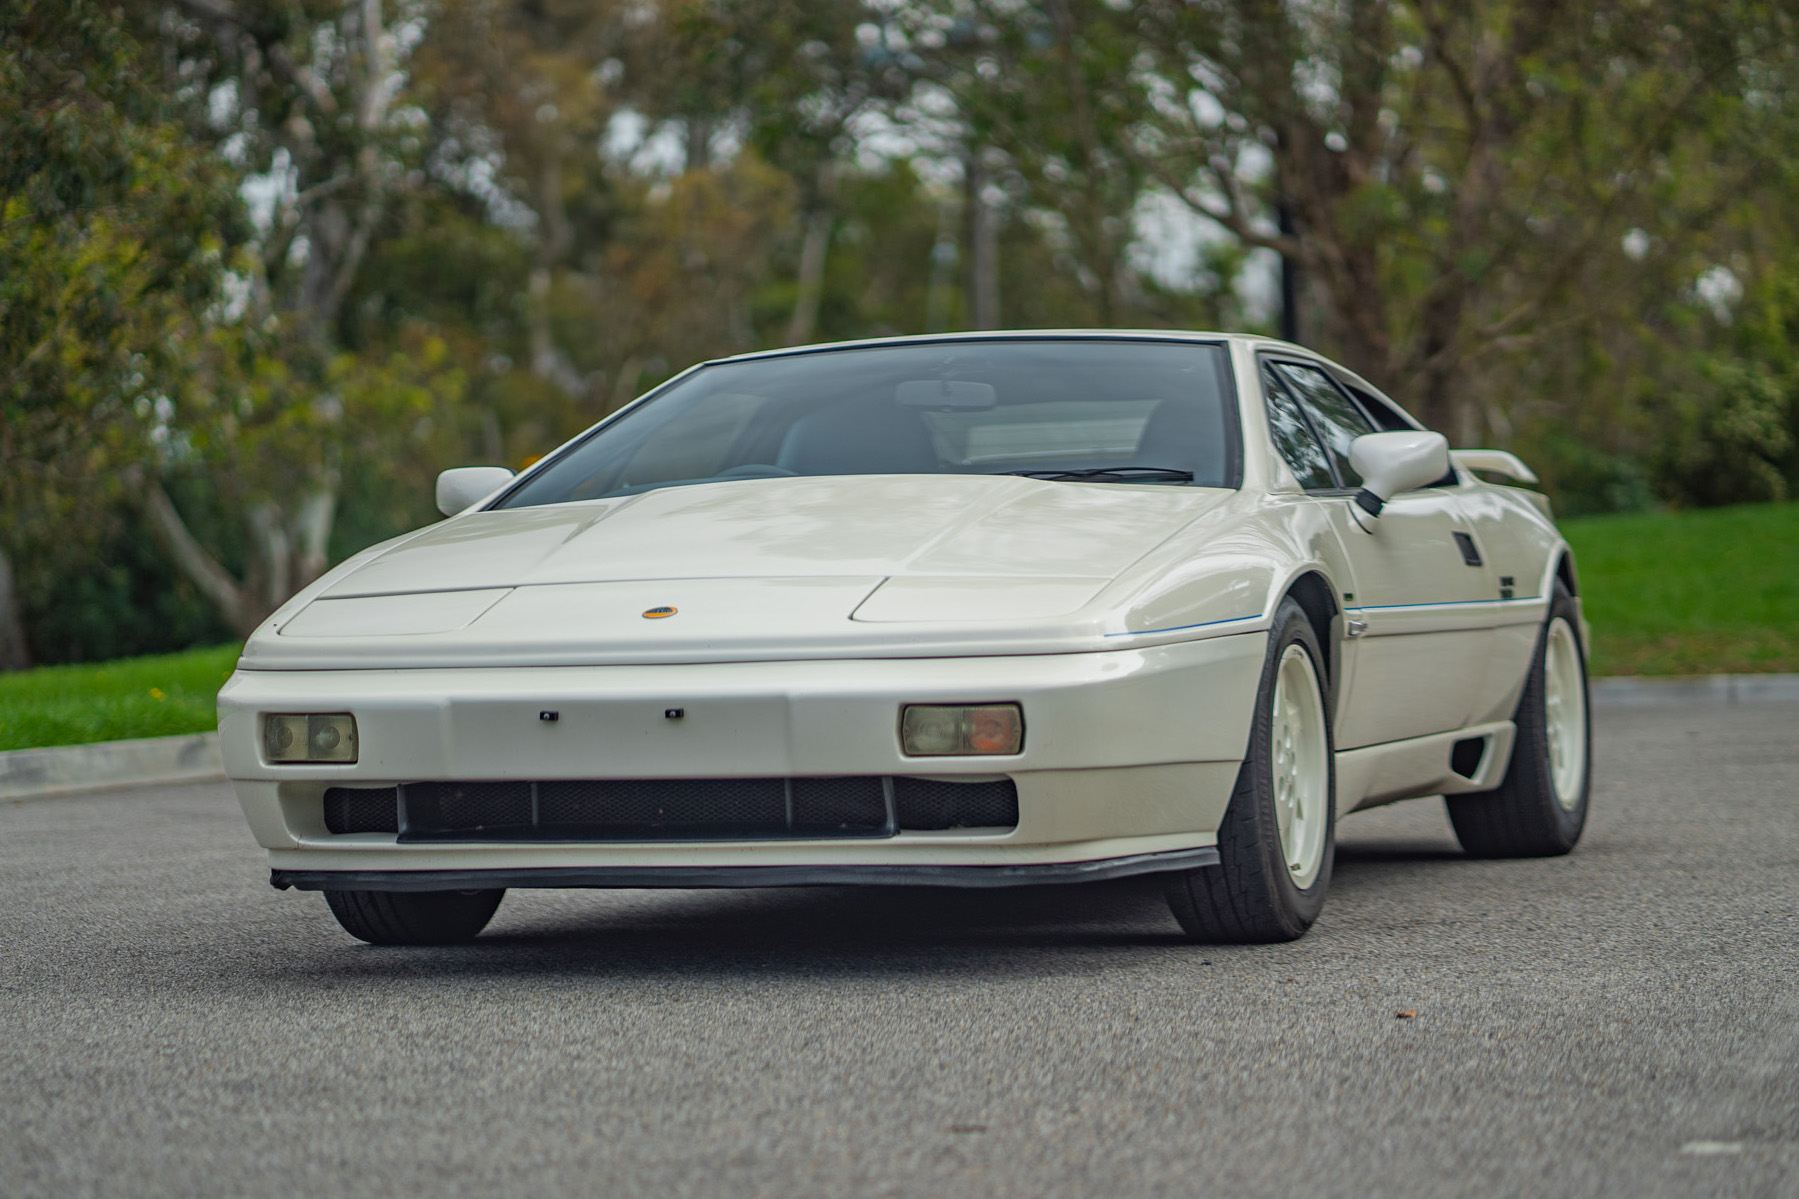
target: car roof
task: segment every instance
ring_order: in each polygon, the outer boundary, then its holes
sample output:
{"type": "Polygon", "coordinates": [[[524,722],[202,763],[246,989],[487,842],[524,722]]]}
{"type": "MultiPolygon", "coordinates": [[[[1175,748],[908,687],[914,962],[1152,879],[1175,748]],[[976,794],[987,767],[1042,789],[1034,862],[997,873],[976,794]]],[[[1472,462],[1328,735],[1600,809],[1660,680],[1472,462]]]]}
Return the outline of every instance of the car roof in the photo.
{"type": "Polygon", "coordinates": [[[834,350],[963,341],[1079,339],[1104,340],[1173,340],[1212,343],[1236,341],[1271,347],[1315,357],[1317,353],[1294,344],[1261,335],[1223,332],[1156,329],[1047,328],[1039,329],[977,330],[915,335],[900,335],[804,345],[749,352],[713,360],[719,362],[734,362],[834,350]]]}

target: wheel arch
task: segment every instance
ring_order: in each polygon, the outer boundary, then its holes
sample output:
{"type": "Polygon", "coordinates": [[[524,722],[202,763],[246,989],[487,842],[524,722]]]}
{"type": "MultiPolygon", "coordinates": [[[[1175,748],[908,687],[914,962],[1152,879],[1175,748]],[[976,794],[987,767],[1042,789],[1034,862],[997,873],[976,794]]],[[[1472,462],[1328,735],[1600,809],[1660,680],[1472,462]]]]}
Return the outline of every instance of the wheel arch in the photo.
{"type": "Polygon", "coordinates": [[[1571,549],[1565,543],[1556,550],[1552,576],[1549,582],[1552,587],[1554,581],[1560,581],[1572,596],[1579,597],[1580,591],[1571,549]]]}
{"type": "Polygon", "coordinates": [[[1559,583],[1564,586],[1573,600],[1577,616],[1576,630],[1583,654],[1590,654],[1592,645],[1592,629],[1585,615],[1572,549],[1564,542],[1559,542],[1551,554],[1552,564],[1544,579],[1540,594],[1544,597],[1545,603],[1552,602],[1555,584],[1559,583]]]}
{"type": "Polygon", "coordinates": [[[1325,659],[1324,666],[1333,710],[1340,684],[1341,666],[1340,640],[1336,626],[1342,614],[1335,591],[1328,579],[1317,569],[1309,569],[1291,579],[1283,593],[1283,598],[1291,597],[1301,607],[1314,631],[1325,659]]]}

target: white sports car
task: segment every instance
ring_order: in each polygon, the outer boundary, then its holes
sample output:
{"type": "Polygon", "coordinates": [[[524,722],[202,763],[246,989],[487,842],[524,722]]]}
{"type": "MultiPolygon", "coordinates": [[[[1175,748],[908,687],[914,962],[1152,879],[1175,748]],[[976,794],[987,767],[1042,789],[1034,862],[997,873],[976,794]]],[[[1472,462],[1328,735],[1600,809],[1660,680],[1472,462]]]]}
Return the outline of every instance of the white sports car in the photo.
{"type": "Polygon", "coordinates": [[[219,702],[224,761],[278,887],[322,890],[345,930],[375,944],[445,943],[473,938],[511,887],[724,887],[857,884],[1016,885],[1163,874],[1175,916],[1195,939],[1256,942],[1298,938],[1318,916],[1330,881],[1338,816],[1407,797],[1443,795],[1464,848],[1484,857],[1565,854],[1581,835],[1590,792],[1584,634],[1574,563],[1539,494],[1481,481],[1474,470],[1534,481],[1511,454],[1450,449],[1365,381],[1304,349],[1263,338],[1203,334],[1070,332],[934,336],[750,354],[692,368],[516,475],[493,467],[445,471],[436,498],[450,519],[359,553],[291,600],[252,637],[219,702]]]}

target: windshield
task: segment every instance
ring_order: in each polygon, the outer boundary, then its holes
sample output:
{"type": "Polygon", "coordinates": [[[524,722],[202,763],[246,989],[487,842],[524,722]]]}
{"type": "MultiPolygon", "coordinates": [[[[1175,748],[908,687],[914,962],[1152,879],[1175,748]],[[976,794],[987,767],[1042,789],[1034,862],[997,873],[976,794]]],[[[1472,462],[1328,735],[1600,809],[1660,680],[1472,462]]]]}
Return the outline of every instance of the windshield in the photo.
{"type": "Polygon", "coordinates": [[[514,508],[624,495],[656,488],[727,480],[812,475],[986,473],[1104,482],[1235,487],[1235,424],[1224,347],[1209,343],[1064,338],[944,341],[804,353],[708,365],[565,449],[496,506],[514,508]]]}

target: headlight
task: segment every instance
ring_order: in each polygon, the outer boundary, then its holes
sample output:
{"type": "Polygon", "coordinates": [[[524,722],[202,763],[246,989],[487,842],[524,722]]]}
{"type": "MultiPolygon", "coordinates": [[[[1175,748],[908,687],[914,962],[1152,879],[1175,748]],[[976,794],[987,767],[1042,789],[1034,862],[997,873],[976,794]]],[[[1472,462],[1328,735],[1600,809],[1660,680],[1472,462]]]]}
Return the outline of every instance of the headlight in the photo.
{"type": "Polygon", "coordinates": [[[264,744],[266,760],[271,763],[304,763],[308,762],[355,763],[358,759],[358,740],[354,717],[347,713],[327,714],[268,714],[264,716],[264,744]]]}
{"type": "Polygon", "coordinates": [[[1014,755],[1021,752],[1024,728],[1021,709],[1017,703],[966,706],[938,705],[909,705],[903,708],[901,726],[903,752],[909,756],[1014,755]]]}

